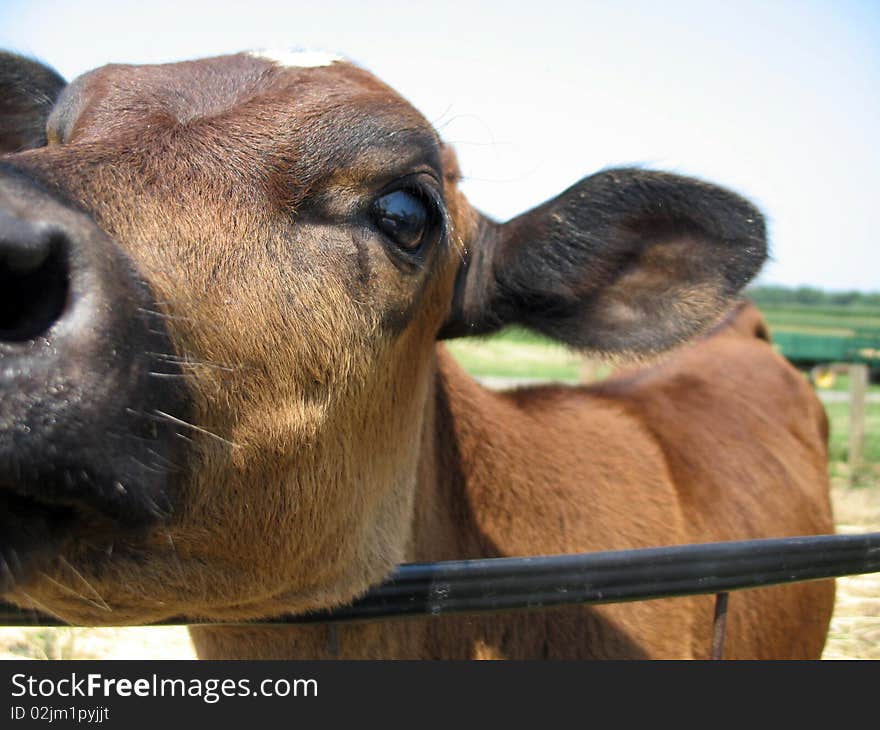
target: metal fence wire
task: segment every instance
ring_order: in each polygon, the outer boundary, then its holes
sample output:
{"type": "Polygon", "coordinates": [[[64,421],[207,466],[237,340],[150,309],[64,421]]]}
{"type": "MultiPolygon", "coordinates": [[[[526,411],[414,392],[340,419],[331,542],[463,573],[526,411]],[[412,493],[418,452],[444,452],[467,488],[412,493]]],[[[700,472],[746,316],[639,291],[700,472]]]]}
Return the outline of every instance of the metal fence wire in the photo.
{"type": "MultiPolygon", "coordinates": [[[[728,591],[867,573],[880,572],[880,532],[852,535],[826,535],[698,544],[565,555],[451,561],[401,565],[388,581],[376,586],[352,604],[333,610],[300,615],[286,615],[254,622],[231,622],[236,625],[259,623],[276,624],[324,623],[414,617],[434,617],[452,614],[546,608],[561,605],[614,603],[716,593],[713,656],[721,658],[728,591]]],[[[0,626],[66,626],[57,619],[10,605],[0,604],[0,626]]],[[[221,623],[181,617],[161,623],[165,625],[221,623]]]]}

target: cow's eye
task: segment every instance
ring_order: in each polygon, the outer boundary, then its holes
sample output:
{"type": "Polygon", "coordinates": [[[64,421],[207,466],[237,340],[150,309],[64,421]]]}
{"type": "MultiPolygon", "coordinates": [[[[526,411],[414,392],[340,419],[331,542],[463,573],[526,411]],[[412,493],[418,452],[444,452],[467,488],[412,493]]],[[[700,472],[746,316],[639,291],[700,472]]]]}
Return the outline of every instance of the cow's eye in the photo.
{"type": "Polygon", "coordinates": [[[398,189],[383,195],[374,201],[371,212],[373,221],[377,228],[394,243],[401,248],[411,252],[416,251],[422,244],[431,225],[431,215],[429,205],[417,192],[404,189],[398,189]]]}

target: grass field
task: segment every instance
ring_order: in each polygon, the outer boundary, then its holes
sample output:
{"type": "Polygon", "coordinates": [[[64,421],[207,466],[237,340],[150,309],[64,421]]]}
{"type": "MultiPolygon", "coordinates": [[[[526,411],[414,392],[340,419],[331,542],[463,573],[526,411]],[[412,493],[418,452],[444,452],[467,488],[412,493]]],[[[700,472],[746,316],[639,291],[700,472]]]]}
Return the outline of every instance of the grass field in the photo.
{"type": "MultiPolygon", "coordinates": [[[[831,427],[831,432],[829,448],[829,460],[834,464],[840,462],[847,462],[849,458],[849,404],[845,402],[825,403],[831,427]]],[[[868,402],[866,409],[866,433],[864,457],[867,462],[880,465],[880,403],[874,402],[868,402]]]]}
{"type": "MultiPolygon", "coordinates": [[[[577,382],[585,362],[582,355],[532,334],[513,330],[491,337],[451,342],[449,348],[465,369],[475,376],[500,378],[549,379],[577,382]]],[[[825,403],[831,426],[830,457],[831,462],[847,462],[849,457],[849,403],[845,401],[825,403]]],[[[880,464],[880,402],[868,402],[866,409],[866,426],[865,459],[869,462],[880,464]]],[[[834,390],[846,392],[849,386],[848,378],[843,374],[835,380],[834,390]]],[[[869,393],[880,393],[880,385],[870,385],[869,393]]],[[[600,376],[609,372],[610,368],[598,368],[600,376]]]]}
{"type": "Polygon", "coordinates": [[[825,307],[770,307],[764,306],[761,310],[772,328],[800,331],[818,331],[827,330],[844,332],[864,329],[880,331],[880,313],[865,309],[856,309],[825,307]]]}
{"type": "Polygon", "coordinates": [[[583,361],[582,355],[542,337],[520,329],[509,329],[497,336],[454,340],[447,346],[466,370],[474,375],[516,378],[529,378],[578,381],[583,361]]]}

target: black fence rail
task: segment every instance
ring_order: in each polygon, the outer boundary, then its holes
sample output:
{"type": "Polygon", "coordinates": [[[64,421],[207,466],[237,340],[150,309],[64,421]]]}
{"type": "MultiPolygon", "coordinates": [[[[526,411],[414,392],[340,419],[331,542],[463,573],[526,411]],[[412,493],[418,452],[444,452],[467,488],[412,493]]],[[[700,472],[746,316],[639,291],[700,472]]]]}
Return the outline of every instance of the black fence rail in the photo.
{"type": "MultiPolygon", "coordinates": [[[[402,565],[391,578],[350,605],[330,611],[299,615],[285,615],[258,622],[273,624],[321,623],[543,608],[570,604],[595,604],[647,600],[701,594],[720,594],[716,619],[723,620],[727,592],[737,590],[880,571],[880,532],[854,535],[829,535],[699,544],[568,555],[470,560],[402,565]]],[[[62,621],[10,605],[0,604],[0,626],[64,626],[62,621]]],[[[208,623],[251,624],[255,622],[212,622],[181,618],[161,622],[165,625],[208,623]]]]}

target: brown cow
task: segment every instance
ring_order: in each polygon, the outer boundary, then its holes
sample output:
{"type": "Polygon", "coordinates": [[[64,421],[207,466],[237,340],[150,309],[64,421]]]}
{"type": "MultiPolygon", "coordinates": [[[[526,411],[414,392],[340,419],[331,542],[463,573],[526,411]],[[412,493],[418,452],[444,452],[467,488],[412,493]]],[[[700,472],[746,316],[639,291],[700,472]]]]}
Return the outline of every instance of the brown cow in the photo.
{"type": "MultiPolygon", "coordinates": [[[[456,158],[413,107],[366,71],[330,56],[247,54],[167,65],[105,66],[65,85],[55,73],[14,55],[0,55],[0,152],[0,238],[0,526],[4,598],[80,623],[127,624],[175,617],[249,619],[343,605],[383,579],[401,562],[585,551],[832,532],[826,472],[826,428],[823,411],[804,380],[749,325],[725,327],[659,364],[588,388],[544,387],[502,393],[486,390],[465,374],[438,341],[520,324],[578,348],[607,352],[655,352],[678,344],[711,326],[765,261],[764,223],[757,209],[737,195],[701,181],[642,169],[610,169],[586,178],[532,211],[501,225],[475,212],[459,191],[456,158]]],[[[704,597],[490,616],[328,627],[192,628],[195,644],[203,657],[705,657],[709,649],[712,599],[704,597]]],[[[733,595],[727,653],[736,657],[819,657],[833,606],[833,583],[818,581],[733,595]]]]}

